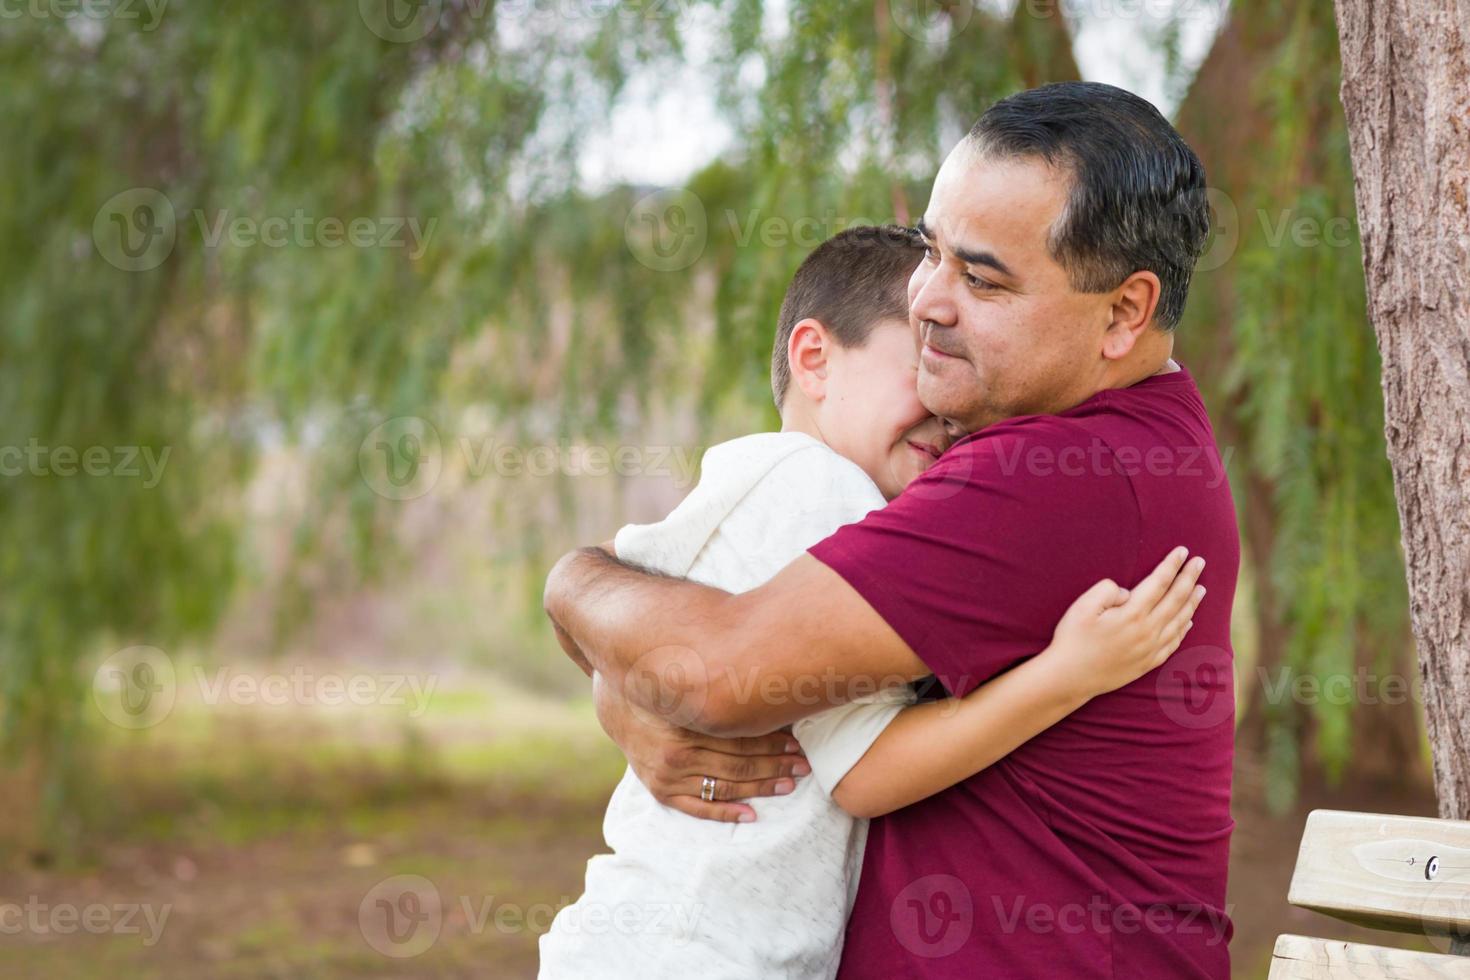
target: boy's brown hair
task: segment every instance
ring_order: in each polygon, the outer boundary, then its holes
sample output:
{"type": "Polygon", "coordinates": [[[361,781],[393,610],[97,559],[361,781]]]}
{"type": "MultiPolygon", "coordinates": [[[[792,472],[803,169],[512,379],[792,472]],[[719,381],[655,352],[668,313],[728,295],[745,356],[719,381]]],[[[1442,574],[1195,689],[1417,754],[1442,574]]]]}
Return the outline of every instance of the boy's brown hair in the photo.
{"type": "Polygon", "coordinates": [[[873,327],[885,319],[907,319],[907,283],[925,250],[916,230],[895,225],[879,226],[856,226],[838,233],[814,249],[801,264],[788,287],[780,312],[772,359],[772,388],[777,408],[781,408],[792,378],[786,350],[795,325],[807,317],[820,321],[843,347],[863,347],[873,327]]]}

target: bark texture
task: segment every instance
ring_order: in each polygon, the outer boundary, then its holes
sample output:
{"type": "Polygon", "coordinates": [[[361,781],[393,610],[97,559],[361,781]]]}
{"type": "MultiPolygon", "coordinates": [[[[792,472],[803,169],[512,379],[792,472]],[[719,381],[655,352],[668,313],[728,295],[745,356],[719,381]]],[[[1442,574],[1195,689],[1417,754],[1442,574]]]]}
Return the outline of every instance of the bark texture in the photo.
{"type": "Polygon", "coordinates": [[[1470,0],[1335,0],[1344,69],[1341,94],[1349,129],[1369,306],[1382,358],[1387,440],[1403,534],[1410,599],[1441,816],[1470,820],[1470,203],[1470,0]]]}

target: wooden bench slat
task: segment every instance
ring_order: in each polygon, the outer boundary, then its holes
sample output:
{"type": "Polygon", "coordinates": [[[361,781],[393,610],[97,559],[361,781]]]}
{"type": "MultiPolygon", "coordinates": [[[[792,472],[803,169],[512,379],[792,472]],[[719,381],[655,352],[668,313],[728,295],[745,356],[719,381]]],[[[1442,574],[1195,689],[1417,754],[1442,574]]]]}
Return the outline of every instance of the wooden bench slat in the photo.
{"type": "Polygon", "coordinates": [[[1347,977],[1365,980],[1441,980],[1445,978],[1470,978],[1470,958],[1412,951],[1282,934],[1277,940],[1267,980],[1342,980],[1347,977]]]}
{"type": "Polygon", "coordinates": [[[1470,822],[1317,809],[1308,816],[1288,897],[1289,903],[1369,927],[1438,936],[1470,933],[1470,822]]]}

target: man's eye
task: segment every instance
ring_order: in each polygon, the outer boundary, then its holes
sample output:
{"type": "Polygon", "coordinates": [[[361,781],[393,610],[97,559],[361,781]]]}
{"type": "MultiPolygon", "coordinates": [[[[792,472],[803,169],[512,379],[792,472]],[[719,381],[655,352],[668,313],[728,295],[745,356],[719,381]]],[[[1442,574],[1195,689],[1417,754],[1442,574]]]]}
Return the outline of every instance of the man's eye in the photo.
{"type": "Polygon", "coordinates": [[[964,277],[967,284],[973,288],[983,290],[993,290],[998,288],[995,284],[965,272],[964,277]]]}
{"type": "Polygon", "coordinates": [[[929,260],[937,263],[939,260],[939,252],[934,246],[926,244],[924,247],[924,251],[925,257],[929,260]]]}

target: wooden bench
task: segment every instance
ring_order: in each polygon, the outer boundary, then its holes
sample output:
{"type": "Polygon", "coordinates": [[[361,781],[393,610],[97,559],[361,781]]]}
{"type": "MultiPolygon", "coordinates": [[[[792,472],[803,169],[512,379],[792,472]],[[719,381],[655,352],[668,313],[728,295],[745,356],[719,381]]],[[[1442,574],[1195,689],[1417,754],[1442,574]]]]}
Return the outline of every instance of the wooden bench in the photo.
{"type": "Polygon", "coordinates": [[[1288,897],[1289,903],[1366,927],[1425,936],[1440,953],[1430,953],[1289,935],[1277,937],[1268,980],[1323,980],[1341,978],[1392,978],[1396,980],[1427,978],[1470,978],[1470,822],[1325,810],[1316,810],[1308,816],[1288,897]]]}

